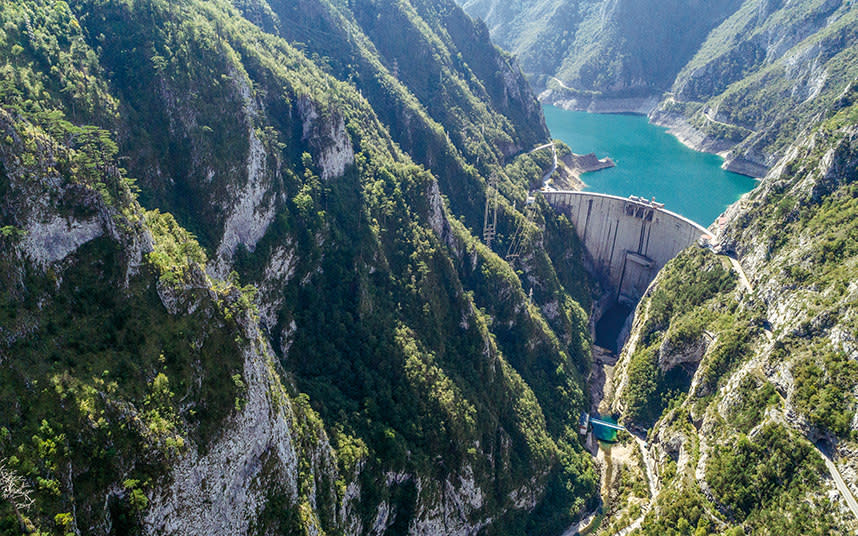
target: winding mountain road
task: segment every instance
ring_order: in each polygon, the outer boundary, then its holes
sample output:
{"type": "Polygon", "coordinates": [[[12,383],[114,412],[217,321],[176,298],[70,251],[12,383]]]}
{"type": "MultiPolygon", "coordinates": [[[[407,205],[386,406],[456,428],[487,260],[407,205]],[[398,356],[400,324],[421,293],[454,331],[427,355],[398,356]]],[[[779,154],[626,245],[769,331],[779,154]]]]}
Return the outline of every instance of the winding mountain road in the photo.
{"type": "Polygon", "coordinates": [[[575,91],[575,89],[565,85],[565,83],[561,80],[553,76],[549,76],[550,79],[554,81],[563,88],[567,90],[574,91],[575,91]]]}
{"type": "Polygon", "coordinates": [[[738,276],[740,285],[742,287],[748,292],[753,292],[753,289],[749,280],[742,266],[737,259],[731,256],[726,255],[738,276]]]}
{"type": "MultiPolygon", "coordinates": [[[[716,119],[716,112],[709,108],[702,114],[705,119],[711,123],[725,127],[734,129],[739,128],[746,128],[744,127],[740,127],[737,125],[723,122],[716,119]]],[[[757,132],[753,130],[747,129],[745,130],[750,130],[751,133],[756,134],[757,132]]],[[[674,98],[670,97],[670,101],[676,102],[674,98]]]]}
{"type": "MultiPolygon", "coordinates": [[[[847,505],[858,521],[858,501],[846,483],[830,456],[816,444],[812,443],[824,461],[826,467],[836,487],[844,499],[847,505]]],[[[740,286],[745,288],[749,293],[753,292],[753,288],[740,262],[734,257],[726,255],[738,276],[740,286]]],[[[774,339],[774,335],[770,329],[764,329],[766,336],[771,343],[774,339]]]]}
{"type": "Polygon", "coordinates": [[[649,454],[647,447],[647,443],[640,437],[636,434],[632,434],[641,452],[645,465],[645,470],[647,478],[649,491],[652,498],[654,498],[656,494],[657,477],[655,470],[655,462],[649,454]]]}
{"type": "Polygon", "coordinates": [[[556,147],[553,141],[552,142],[542,145],[531,150],[528,154],[531,154],[535,152],[549,147],[552,149],[553,157],[553,165],[550,171],[545,174],[542,179],[542,189],[550,189],[548,182],[550,178],[558,168],[558,159],[556,147]]]}
{"type": "Polygon", "coordinates": [[[836,486],[843,497],[849,508],[852,512],[856,519],[858,519],[858,502],[848,486],[831,458],[820,448],[814,444],[814,446],[822,457],[829,472],[836,486]]]}
{"type": "Polygon", "coordinates": [[[558,160],[556,148],[552,142],[551,147],[553,154],[553,165],[550,171],[543,176],[542,181],[543,189],[549,189],[550,187],[548,184],[548,182],[558,167],[558,160]]]}
{"type": "Polygon", "coordinates": [[[554,145],[552,141],[548,143],[544,144],[533,149],[528,152],[528,154],[531,154],[540,150],[551,147],[554,145]]]}
{"type": "Polygon", "coordinates": [[[598,514],[598,509],[585,515],[582,520],[565,530],[561,536],[578,536],[581,530],[585,530],[593,524],[594,519],[598,514]]]}

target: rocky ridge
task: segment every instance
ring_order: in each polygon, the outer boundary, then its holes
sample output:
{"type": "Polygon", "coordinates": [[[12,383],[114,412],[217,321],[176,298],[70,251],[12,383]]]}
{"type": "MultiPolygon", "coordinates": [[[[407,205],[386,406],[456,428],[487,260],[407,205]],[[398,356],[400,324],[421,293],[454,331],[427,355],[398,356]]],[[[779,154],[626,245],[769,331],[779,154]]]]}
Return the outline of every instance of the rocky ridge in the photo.
{"type": "MultiPolygon", "coordinates": [[[[0,306],[2,405],[13,409],[0,420],[0,454],[33,491],[35,507],[25,511],[5,501],[0,508],[2,523],[50,532],[129,533],[434,533],[469,534],[565,525],[592,501],[595,483],[589,460],[566,427],[584,401],[581,376],[587,365],[586,276],[570,249],[525,248],[515,270],[476,239],[472,230],[481,224],[488,173],[501,175],[497,249],[506,250],[530,187],[551,164],[523,152],[547,138],[537,102],[513,61],[484,40],[485,34],[449,2],[415,2],[389,6],[368,2],[360,11],[398,20],[426,57],[422,71],[394,56],[400,47],[341,3],[306,2],[304,14],[346,22],[320,40],[302,40],[279,27],[291,5],[273,2],[224,2],[55,3],[31,0],[1,7],[5,24],[0,47],[8,66],[0,90],[4,127],[0,164],[0,273],[5,289],[0,306]],[[420,77],[424,71],[450,78],[450,90],[438,96],[420,77]],[[73,92],[62,84],[85,79],[73,92]]],[[[527,227],[536,242],[575,244],[572,229],[541,204],[527,227]]]]}
{"type": "Polygon", "coordinates": [[[638,113],[648,115],[652,122],[669,128],[680,140],[694,149],[723,154],[726,169],[760,178],[784,156],[784,152],[805,126],[817,123],[824,112],[855,79],[856,5],[846,0],[785,2],[762,0],[669,3],[635,0],[589,3],[559,0],[552,2],[524,2],[505,9],[491,1],[465,1],[461,4],[473,15],[484,19],[498,43],[516,53],[543,102],[571,109],[600,113],[638,113]]]}
{"type": "Polygon", "coordinates": [[[661,489],[643,526],[674,527],[681,515],[691,526],[750,531],[852,531],[858,522],[822,461],[833,453],[836,468],[854,495],[858,485],[853,476],[856,411],[853,394],[858,382],[853,314],[855,295],[851,281],[856,251],[839,248],[836,259],[820,252],[832,241],[855,233],[853,224],[845,222],[855,208],[851,193],[858,168],[855,149],[854,107],[847,103],[809,137],[793,145],[758,187],[729,209],[725,225],[718,230],[713,251],[685,252],[659,275],[638,308],[632,333],[615,370],[613,408],[626,414],[630,425],[647,431],[648,449],[659,461],[661,489]],[[725,256],[735,256],[748,276],[751,288],[738,285],[704,287],[704,279],[678,281],[692,264],[705,274],[733,269],[725,256]],[[770,482],[784,474],[785,467],[768,477],[764,474],[774,458],[790,450],[805,453],[807,462],[789,461],[791,471],[807,475],[803,482],[770,482]],[[735,481],[767,492],[749,502],[736,495],[735,481]],[[693,304],[665,312],[665,304],[689,293],[698,297],[693,304]],[[648,400],[664,400],[651,414],[641,408],[640,389],[648,400]],[[731,467],[736,455],[745,456],[742,468],[731,467]],[[785,511],[796,513],[774,522],[785,511]],[[821,224],[830,217],[842,222],[821,224]],[[755,481],[745,476],[757,470],[755,481]]]}

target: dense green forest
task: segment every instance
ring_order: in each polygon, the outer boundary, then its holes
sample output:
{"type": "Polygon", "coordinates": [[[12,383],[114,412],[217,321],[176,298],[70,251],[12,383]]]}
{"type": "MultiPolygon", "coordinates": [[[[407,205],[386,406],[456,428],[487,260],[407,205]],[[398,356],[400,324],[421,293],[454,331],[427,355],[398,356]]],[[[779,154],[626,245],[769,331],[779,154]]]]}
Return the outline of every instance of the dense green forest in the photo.
{"type": "Polygon", "coordinates": [[[464,2],[467,9],[491,12],[485,23],[471,19],[451,0],[20,0],[0,5],[0,534],[560,534],[589,511],[608,514],[597,534],[608,534],[639,518],[636,534],[846,534],[856,527],[829,476],[824,455],[853,483],[856,422],[858,97],[853,60],[856,7],[853,2],[668,2],[653,10],[649,2],[464,2]],[[529,151],[551,141],[537,101],[517,61],[548,100],[653,99],[653,119],[701,136],[703,149],[733,151],[728,160],[766,178],[727,212],[708,247],[692,246],[665,267],[638,306],[631,335],[613,371],[606,402],[642,443],[624,435],[617,447],[634,453],[608,482],[609,459],[590,456],[577,432],[578,416],[590,406],[590,314],[599,291],[572,225],[537,195],[529,209],[525,202],[552,164],[551,150],[529,151]],[[497,233],[489,247],[482,238],[486,201],[497,190],[497,233]],[[653,461],[655,497],[649,497],[647,461],[653,461]],[[490,32],[511,52],[493,46],[490,32]]]}
{"type": "Polygon", "coordinates": [[[529,149],[549,139],[539,107],[513,60],[490,44],[487,34],[451,2],[257,2],[137,0],[25,1],[0,5],[0,126],[0,281],[0,405],[0,468],[21,494],[2,497],[0,527],[3,534],[216,532],[312,534],[401,533],[443,526],[454,532],[518,533],[561,530],[596,500],[597,476],[573,429],[586,398],[583,380],[589,368],[589,284],[572,227],[542,202],[528,223],[521,212],[527,192],[552,163],[529,149]],[[479,239],[489,176],[499,177],[498,237],[490,250],[479,239]],[[527,234],[525,251],[512,266],[502,258],[517,227],[527,234]]]}

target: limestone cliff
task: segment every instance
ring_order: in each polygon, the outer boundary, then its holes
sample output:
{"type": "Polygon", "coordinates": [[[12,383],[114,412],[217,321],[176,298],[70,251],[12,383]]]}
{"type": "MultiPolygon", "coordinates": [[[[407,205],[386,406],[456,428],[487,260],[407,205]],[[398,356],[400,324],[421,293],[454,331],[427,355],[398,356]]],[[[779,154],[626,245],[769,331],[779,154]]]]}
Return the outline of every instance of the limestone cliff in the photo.
{"type": "Polygon", "coordinates": [[[830,119],[791,147],[758,187],[730,208],[711,251],[695,247],[682,254],[665,268],[639,305],[633,330],[616,369],[614,409],[623,413],[631,426],[646,433],[649,453],[658,463],[659,491],[643,525],[645,535],[682,523],[705,530],[768,533],[852,532],[858,523],[852,506],[858,487],[854,474],[858,413],[854,393],[858,384],[855,269],[855,180],[858,175],[858,138],[853,91],[840,100],[830,119]]]}
{"type": "MultiPolygon", "coordinates": [[[[8,405],[4,441],[15,441],[18,429],[33,419],[42,419],[36,441],[62,449],[49,452],[18,449],[10,468],[23,474],[36,469],[41,482],[54,487],[59,503],[72,509],[61,525],[72,532],[118,533],[133,529],[136,518],[147,533],[246,533],[273,490],[282,488],[285,509],[297,512],[301,505],[333,490],[299,490],[298,462],[310,466],[313,473],[335,473],[334,455],[322,430],[312,428],[315,417],[307,406],[294,408],[246,295],[232,284],[209,279],[203,271],[204,254],[167,216],[143,212],[122,173],[108,161],[100,174],[66,174],[69,166],[95,156],[84,147],[69,147],[34,124],[3,110],[0,125],[7,142],[0,151],[3,173],[4,250],[1,273],[5,284],[2,353],[6,386],[15,390],[19,381],[32,382],[15,404],[8,405]],[[46,366],[41,350],[53,348],[52,366],[46,366]],[[148,479],[156,466],[166,472],[156,482],[148,479]],[[44,411],[53,407],[64,408],[63,416],[44,411]],[[300,439],[308,427],[316,438],[300,439]],[[40,395],[33,393],[39,381],[45,385],[40,395]],[[95,488],[81,494],[82,481],[95,488]],[[179,340],[191,346],[177,349],[179,340]],[[126,332],[115,323],[128,323],[126,332]]],[[[315,509],[294,527],[317,525],[315,509]]],[[[39,512],[23,511],[31,516],[23,525],[41,524],[39,512]]]]}
{"type": "Polygon", "coordinates": [[[584,401],[583,375],[588,365],[587,281],[577,257],[564,248],[535,248],[543,237],[566,245],[574,233],[542,204],[523,214],[529,186],[544,174],[544,159],[526,155],[548,137],[537,102],[512,59],[491,46],[483,30],[447,1],[331,3],[323,0],[301,3],[301,17],[289,17],[292,2],[153,1],[24,2],[2,3],[0,106],[3,132],[0,141],[0,404],[0,465],[25,493],[0,503],[1,530],[105,534],[463,534],[561,530],[594,501],[595,479],[589,459],[570,430],[584,401]],[[490,174],[500,176],[495,251],[477,240],[490,174]],[[517,272],[502,257],[524,220],[529,233],[517,272]],[[438,76],[449,82],[439,93],[438,76]]]}

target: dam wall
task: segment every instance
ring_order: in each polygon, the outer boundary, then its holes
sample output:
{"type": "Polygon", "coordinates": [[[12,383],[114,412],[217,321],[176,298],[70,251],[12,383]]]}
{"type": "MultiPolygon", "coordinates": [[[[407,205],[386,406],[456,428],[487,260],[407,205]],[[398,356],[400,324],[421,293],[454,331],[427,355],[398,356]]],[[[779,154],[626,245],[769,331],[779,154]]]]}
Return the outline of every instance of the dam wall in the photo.
{"type": "Polygon", "coordinates": [[[682,250],[704,237],[709,238],[709,232],[697,223],[665,209],[661,204],[636,197],[625,198],[604,194],[574,191],[543,190],[542,194],[554,209],[566,215],[573,224],[586,252],[592,270],[601,280],[607,291],[613,292],[618,302],[634,304],[642,297],[648,286],[662,267],[682,250]]]}

